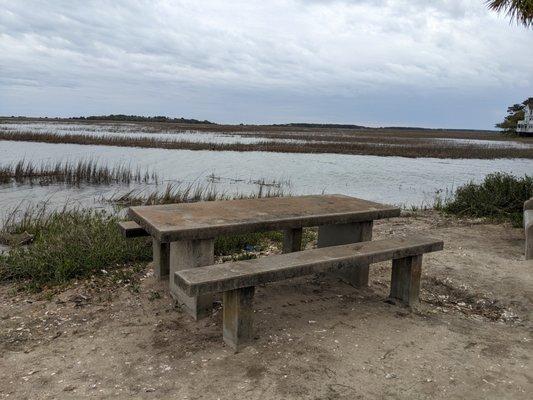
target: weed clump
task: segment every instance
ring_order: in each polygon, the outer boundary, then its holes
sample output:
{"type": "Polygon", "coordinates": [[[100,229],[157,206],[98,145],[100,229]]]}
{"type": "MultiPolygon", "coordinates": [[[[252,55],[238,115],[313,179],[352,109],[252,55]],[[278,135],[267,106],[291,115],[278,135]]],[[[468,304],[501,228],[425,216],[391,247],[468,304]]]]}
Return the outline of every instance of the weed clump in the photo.
{"type": "MultiPolygon", "coordinates": [[[[118,228],[118,217],[102,211],[82,210],[64,210],[30,222],[26,221],[25,229],[29,228],[34,236],[33,243],[29,246],[15,246],[8,252],[0,255],[0,281],[25,281],[30,289],[40,289],[48,285],[62,284],[72,279],[88,276],[103,269],[151,259],[151,243],[146,238],[128,239],[122,237],[118,228]]],[[[11,226],[13,231],[21,230],[11,226]]]]}
{"type": "MultiPolygon", "coordinates": [[[[129,266],[130,267],[152,260],[152,239],[147,237],[125,239],[121,234],[117,224],[121,220],[118,214],[102,211],[64,208],[56,211],[48,211],[45,205],[13,210],[3,221],[0,236],[12,237],[23,233],[32,237],[31,245],[14,245],[8,252],[0,253],[0,281],[12,281],[23,282],[27,289],[40,290],[48,286],[60,285],[76,278],[82,278],[129,266]]],[[[283,235],[279,232],[258,232],[245,234],[221,236],[215,239],[215,256],[229,256],[234,260],[254,257],[256,252],[264,251],[271,243],[281,243],[283,235]]],[[[166,194],[145,198],[127,199],[126,204],[161,204],[171,202],[187,202],[228,198],[213,191],[192,187],[188,190],[176,191],[169,190],[166,194]]]]}
{"type": "Polygon", "coordinates": [[[517,177],[513,175],[505,173],[494,173],[486,176],[483,182],[478,184],[471,182],[458,188],[452,196],[445,200],[437,203],[435,208],[454,215],[482,218],[487,218],[498,221],[509,221],[517,226],[521,226],[523,222],[523,203],[533,196],[533,176],[526,175],[522,177],[517,177]]]}

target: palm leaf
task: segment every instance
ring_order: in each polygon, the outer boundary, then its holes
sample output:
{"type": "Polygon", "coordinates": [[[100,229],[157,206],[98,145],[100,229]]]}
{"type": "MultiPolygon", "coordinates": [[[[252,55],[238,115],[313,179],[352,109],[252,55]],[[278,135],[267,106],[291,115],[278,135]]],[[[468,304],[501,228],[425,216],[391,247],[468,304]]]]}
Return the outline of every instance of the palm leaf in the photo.
{"type": "Polygon", "coordinates": [[[502,12],[506,14],[511,20],[515,20],[520,23],[527,27],[533,27],[533,0],[489,0],[486,2],[489,8],[497,12],[502,12]]]}

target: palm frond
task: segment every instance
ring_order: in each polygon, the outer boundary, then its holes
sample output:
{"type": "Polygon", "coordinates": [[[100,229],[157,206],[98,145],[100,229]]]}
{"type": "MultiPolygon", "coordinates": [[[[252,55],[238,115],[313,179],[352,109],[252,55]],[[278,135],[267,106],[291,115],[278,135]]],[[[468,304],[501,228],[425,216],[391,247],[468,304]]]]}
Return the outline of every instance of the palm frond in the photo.
{"type": "Polygon", "coordinates": [[[533,0],[488,0],[486,2],[489,8],[497,12],[502,12],[506,14],[511,20],[511,21],[515,20],[519,23],[527,27],[533,27],[533,0]]]}

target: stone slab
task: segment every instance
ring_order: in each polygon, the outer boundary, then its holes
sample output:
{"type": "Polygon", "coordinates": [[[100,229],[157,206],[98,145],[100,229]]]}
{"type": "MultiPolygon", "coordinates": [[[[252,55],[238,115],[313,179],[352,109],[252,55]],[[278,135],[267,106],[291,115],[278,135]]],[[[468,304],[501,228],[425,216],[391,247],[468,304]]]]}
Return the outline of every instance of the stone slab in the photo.
{"type": "Polygon", "coordinates": [[[360,264],[370,264],[388,260],[415,256],[425,253],[442,250],[443,246],[442,241],[426,237],[413,236],[408,238],[396,238],[320,248],[251,260],[214,265],[205,267],[178,271],[174,275],[175,284],[190,296],[206,293],[221,292],[273,282],[324,271],[342,269],[349,267],[356,268],[360,264]]]}
{"type": "Polygon", "coordinates": [[[128,211],[129,217],[136,222],[160,242],[169,242],[181,240],[206,239],[226,234],[279,230],[334,224],[342,224],[361,221],[367,221],[400,216],[400,208],[342,195],[312,195],[304,196],[246,199],[151,206],[130,207],[128,211]]]}
{"type": "Polygon", "coordinates": [[[147,231],[134,221],[120,221],[118,225],[122,235],[127,238],[147,236],[151,235],[147,231]]]}

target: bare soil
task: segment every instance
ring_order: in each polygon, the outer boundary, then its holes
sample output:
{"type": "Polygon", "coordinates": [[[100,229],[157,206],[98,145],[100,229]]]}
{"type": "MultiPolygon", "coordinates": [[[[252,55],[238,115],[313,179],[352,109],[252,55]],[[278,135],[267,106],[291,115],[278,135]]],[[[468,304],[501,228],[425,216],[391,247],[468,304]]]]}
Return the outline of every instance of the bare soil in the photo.
{"type": "Polygon", "coordinates": [[[253,346],[235,355],[222,341],[220,305],[210,318],[196,323],[174,306],[163,285],[155,281],[148,266],[136,278],[118,283],[99,278],[75,283],[53,295],[49,292],[33,295],[17,293],[13,285],[0,286],[0,398],[33,399],[73,398],[288,399],[529,399],[533,391],[532,342],[533,262],[523,260],[522,230],[506,225],[487,224],[480,221],[451,219],[432,212],[418,212],[395,219],[376,223],[376,237],[421,232],[445,240],[445,251],[425,256],[422,286],[422,303],[419,309],[412,310],[386,302],[390,277],[390,263],[376,264],[371,269],[371,285],[364,289],[356,289],[323,274],[260,287],[256,293],[256,316],[257,338],[253,346]]]}

